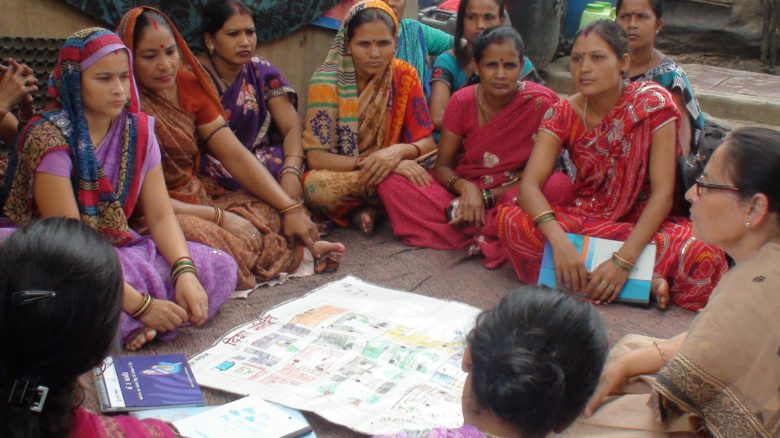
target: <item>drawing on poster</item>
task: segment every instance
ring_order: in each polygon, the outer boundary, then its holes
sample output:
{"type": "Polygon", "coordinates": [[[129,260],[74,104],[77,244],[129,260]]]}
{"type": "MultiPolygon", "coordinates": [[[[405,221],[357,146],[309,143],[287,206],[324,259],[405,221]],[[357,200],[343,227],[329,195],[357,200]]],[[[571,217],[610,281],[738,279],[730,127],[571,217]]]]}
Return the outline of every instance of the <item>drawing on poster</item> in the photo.
{"type": "Polygon", "coordinates": [[[256,320],[235,329],[189,362],[200,385],[241,394],[250,394],[294,408],[311,411],[331,421],[368,434],[387,434],[403,429],[423,429],[433,427],[456,427],[462,423],[461,396],[465,375],[461,368],[466,335],[473,325],[478,309],[467,305],[379,287],[349,276],[270,310],[256,320]]]}

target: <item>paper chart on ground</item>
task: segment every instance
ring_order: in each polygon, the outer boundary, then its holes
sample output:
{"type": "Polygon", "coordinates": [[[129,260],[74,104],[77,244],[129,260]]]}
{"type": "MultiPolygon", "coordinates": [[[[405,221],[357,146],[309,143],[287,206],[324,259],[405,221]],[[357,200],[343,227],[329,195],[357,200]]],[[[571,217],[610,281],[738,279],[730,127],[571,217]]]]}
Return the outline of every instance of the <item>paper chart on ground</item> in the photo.
{"type": "Polygon", "coordinates": [[[479,310],[469,305],[387,289],[349,276],[270,310],[259,318],[235,329],[216,342],[213,347],[191,359],[190,363],[199,385],[241,394],[250,394],[297,409],[311,411],[333,422],[366,434],[383,434],[434,427],[455,427],[462,424],[461,396],[465,375],[461,369],[466,334],[472,327],[479,310]]]}

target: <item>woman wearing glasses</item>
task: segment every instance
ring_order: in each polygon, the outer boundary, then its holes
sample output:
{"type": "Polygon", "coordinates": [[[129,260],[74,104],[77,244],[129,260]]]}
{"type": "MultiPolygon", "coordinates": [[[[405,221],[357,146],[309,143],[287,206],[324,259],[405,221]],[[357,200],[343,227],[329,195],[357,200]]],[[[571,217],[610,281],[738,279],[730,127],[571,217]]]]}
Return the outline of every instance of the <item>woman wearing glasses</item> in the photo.
{"type": "Polygon", "coordinates": [[[578,92],[552,106],[542,121],[533,151],[523,174],[516,206],[506,206],[499,212],[498,231],[503,249],[509,257],[520,280],[525,283],[537,283],[545,241],[551,245],[558,283],[573,291],[584,292],[598,303],[609,303],[617,298],[642,250],[651,242],[657,246],[652,287],[662,309],[671,300],[678,306],[692,310],[702,309],[727,266],[724,253],[719,249],[695,239],[688,219],[673,216],[675,185],[675,161],[681,150],[679,143],[679,113],[669,92],[658,84],[647,82],[623,84],[629,66],[628,39],[624,30],[612,21],[602,19],[586,27],[576,36],[572,52],[571,72],[578,92]],[[565,147],[576,167],[574,182],[575,200],[558,205],[545,197],[541,188],[555,167],[557,156],[565,147]],[[586,269],[581,256],[564,233],[571,233],[622,241],[622,247],[590,273],[586,269]]]}
{"type": "Polygon", "coordinates": [[[780,358],[778,348],[780,341],[780,189],[776,176],[780,170],[780,132],[762,128],[744,128],[731,133],[710,160],[702,176],[685,196],[692,203],[691,216],[695,237],[724,249],[737,263],[720,281],[704,311],[698,315],[687,332],[666,340],[630,335],[623,339],[613,351],[603,374],[600,386],[586,408],[586,418],[580,420],[565,434],[571,436],[614,436],[651,437],[695,433],[708,436],[770,437],[778,434],[780,423],[777,407],[780,403],[780,358]],[[609,394],[622,394],[610,401],[609,394]]]}

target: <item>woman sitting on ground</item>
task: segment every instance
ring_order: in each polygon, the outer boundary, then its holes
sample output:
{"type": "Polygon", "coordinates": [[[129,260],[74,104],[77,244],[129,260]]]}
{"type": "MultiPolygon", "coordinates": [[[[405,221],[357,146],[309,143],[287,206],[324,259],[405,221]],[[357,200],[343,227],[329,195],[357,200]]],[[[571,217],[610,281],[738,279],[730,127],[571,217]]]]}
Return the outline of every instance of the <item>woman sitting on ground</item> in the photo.
{"type": "Polygon", "coordinates": [[[572,291],[585,292],[598,303],[612,302],[618,297],[636,260],[649,243],[655,243],[657,248],[652,289],[664,309],[670,297],[678,306],[697,311],[705,306],[712,290],[727,267],[725,256],[720,249],[695,240],[688,219],[670,216],[674,200],[676,158],[680,152],[677,136],[679,113],[668,91],[653,82],[639,82],[625,85],[623,79],[629,66],[627,35],[620,26],[609,20],[600,20],[586,26],[575,38],[570,71],[578,92],[554,105],[545,117],[520,185],[517,206],[503,207],[499,214],[499,232],[503,248],[511,259],[519,279],[525,283],[537,283],[545,240],[551,244],[558,284],[572,291]],[[541,189],[554,167],[562,148],[566,148],[576,168],[574,202],[556,205],[546,198],[541,189]],[[587,272],[582,258],[567,236],[566,232],[623,241],[621,249],[591,272],[587,272]]]}
{"type": "Polygon", "coordinates": [[[419,186],[430,182],[426,170],[419,162],[436,149],[431,136],[432,128],[424,96],[415,69],[407,63],[394,58],[398,22],[392,10],[381,0],[357,2],[348,12],[323,64],[313,75],[309,91],[303,143],[310,169],[304,176],[304,196],[309,207],[341,226],[348,226],[350,216],[353,223],[367,235],[373,234],[376,209],[371,204],[377,204],[376,188],[390,173],[398,173],[419,186]]]}
{"type": "MultiPolygon", "coordinates": [[[[472,43],[481,32],[490,27],[504,24],[504,13],[507,2],[503,0],[463,0],[458,7],[455,36],[453,51],[448,51],[437,57],[430,79],[431,92],[429,102],[430,113],[437,131],[441,130],[445,110],[452,94],[463,87],[477,83],[480,79],[476,72],[476,66],[472,52],[472,43]]],[[[519,79],[540,83],[544,82],[538,74],[529,58],[523,56],[523,63],[519,79]]]]}
{"type": "MultiPolygon", "coordinates": [[[[310,250],[316,259],[321,255],[343,251],[343,246],[319,240],[319,232],[301,203],[288,196],[265,167],[244,147],[229,128],[220,102],[207,77],[171,21],[160,12],[150,7],[138,7],[127,12],[121,21],[118,32],[135,56],[134,67],[140,88],[143,108],[157,119],[155,131],[161,145],[163,170],[169,193],[186,238],[229,252],[238,262],[238,288],[254,288],[257,279],[264,281],[274,279],[282,273],[293,273],[301,264],[305,254],[299,240],[310,250]],[[199,173],[204,149],[215,156],[242,186],[242,190],[227,190],[211,178],[199,173]]],[[[317,266],[317,270],[337,267],[328,264],[329,256],[321,259],[324,263],[317,266]]]]}
{"type": "MultiPolygon", "coordinates": [[[[497,26],[486,30],[472,43],[476,69],[482,79],[481,83],[457,91],[448,104],[434,175],[439,184],[416,185],[399,175],[391,175],[379,187],[379,193],[391,220],[394,232],[408,245],[441,249],[463,249],[474,243],[487,256],[486,264],[493,268],[505,258],[495,243],[497,238],[495,223],[497,206],[513,202],[523,170],[533,147],[535,135],[545,113],[559,99],[554,92],[538,84],[518,80],[522,66],[523,41],[513,28],[497,26]],[[451,204],[453,213],[449,219],[444,212],[451,204]]],[[[568,176],[557,173],[547,186],[546,195],[561,203],[571,191],[571,182],[568,176]]]]}
{"type": "Polygon", "coordinates": [[[397,434],[394,438],[488,438],[497,436],[511,438],[540,438],[555,430],[563,430],[579,416],[590,396],[595,390],[606,359],[608,346],[604,327],[597,311],[594,307],[560,291],[543,290],[532,286],[527,286],[508,294],[492,309],[483,312],[478,316],[475,327],[467,337],[468,344],[462,362],[463,369],[467,374],[462,397],[464,425],[457,430],[437,429],[419,432],[404,432],[397,434]]]}
{"type": "Polygon", "coordinates": [[[0,398],[0,436],[20,438],[53,437],[173,438],[178,435],[166,424],[157,420],[141,420],[128,416],[98,416],[79,407],[85,399],[79,377],[101,363],[114,346],[123,302],[123,270],[115,250],[106,239],[81,221],[63,218],[47,218],[25,226],[0,243],[0,334],[0,398]]]}
{"type": "Polygon", "coordinates": [[[617,0],[617,22],[628,33],[631,63],[628,72],[630,82],[654,80],[670,92],[676,105],[681,114],[681,126],[679,140],[684,155],[695,153],[704,125],[704,117],[687,76],[681,67],[670,58],[654,47],[655,39],[663,26],[663,0],[617,0]]]}
{"type": "Polygon", "coordinates": [[[129,350],[137,349],[161,332],[165,340],[175,337],[179,327],[186,323],[201,325],[211,318],[235,288],[236,264],[228,254],[199,244],[186,242],[172,209],[160,164],[159,147],[154,134],[154,119],[139,111],[139,102],[130,63],[132,56],[117,35],[100,27],[76,32],[62,45],[49,90],[55,108],[36,117],[23,129],[8,171],[10,182],[3,212],[18,225],[23,225],[38,217],[68,217],[80,219],[101,233],[114,244],[123,268],[124,288],[121,322],[121,338],[129,350]],[[139,212],[144,215],[151,236],[140,236],[128,227],[128,218],[139,212]]]}
{"type": "Polygon", "coordinates": [[[780,188],[777,184],[777,176],[780,171],[780,132],[762,128],[745,128],[733,131],[711,157],[702,176],[685,196],[692,203],[691,214],[695,236],[711,244],[721,246],[737,263],[720,281],[707,307],[696,318],[688,331],[665,341],[632,334],[624,338],[613,351],[603,374],[600,386],[585,410],[588,418],[580,419],[567,433],[573,437],[645,437],[692,436],[777,437],[780,376],[778,372],[778,346],[780,342],[780,210],[780,188]],[[608,394],[620,394],[611,401],[608,394]]]}
{"type": "Polygon", "coordinates": [[[430,77],[430,70],[427,57],[435,57],[440,55],[453,47],[453,36],[441,30],[434,28],[414,19],[403,18],[406,0],[382,0],[391,7],[399,20],[400,28],[396,51],[396,58],[406,61],[416,69],[426,97],[430,95],[430,86],[428,81],[430,77]]]}
{"type": "MultiPolygon", "coordinates": [[[[302,201],[301,171],[304,163],[303,149],[301,144],[302,126],[297,111],[297,94],[277,69],[268,61],[257,56],[255,52],[257,41],[251,10],[244,4],[233,0],[213,0],[206,5],[202,14],[202,33],[207,51],[199,56],[201,64],[210,76],[219,95],[231,129],[240,142],[264,165],[291,199],[302,201]]],[[[237,190],[242,186],[211,153],[206,153],[203,157],[205,166],[204,173],[230,190],[237,190]]]]}

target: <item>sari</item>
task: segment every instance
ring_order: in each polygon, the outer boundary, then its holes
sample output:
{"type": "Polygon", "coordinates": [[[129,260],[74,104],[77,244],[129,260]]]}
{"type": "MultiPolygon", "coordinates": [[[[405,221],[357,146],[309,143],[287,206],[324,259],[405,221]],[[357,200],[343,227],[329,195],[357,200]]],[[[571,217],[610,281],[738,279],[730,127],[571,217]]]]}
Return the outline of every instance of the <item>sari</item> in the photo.
{"type": "Polygon", "coordinates": [[[449,429],[437,428],[421,431],[403,431],[393,435],[374,436],[373,438],[488,438],[489,436],[480,431],[478,428],[469,424],[465,424],[458,429],[449,429]]]}
{"type": "Polygon", "coordinates": [[[695,96],[693,88],[686,73],[678,64],[668,57],[664,57],[663,62],[644,73],[630,78],[629,82],[644,81],[654,81],[662,86],[671,92],[679,92],[682,96],[685,103],[686,114],[681,114],[690,118],[691,130],[691,153],[696,154],[698,143],[704,129],[705,122],[703,113],[695,96]]]}
{"type": "MultiPolygon", "coordinates": [[[[160,253],[151,237],[138,235],[128,226],[128,220],[134,213],[146,173],[159,165],[159,150],[154,133],[154,119],[139,111],[139,101],[134,82],[131,76],[130,102],[123,113],[115,119],[102,143],[96,147],[92,145],[81,101],[81,71],[108,54],[118,50],[127,51],[128,59],[132,64],[131,54],[115,34],[104,29],[93,28],[76,32],[63,45],[49,85],[49,94],[58,106],[32,119],[22,131],[9,167],[7,200],[4,205],[4,213],[18,225],[24,225],[40,216],[33,198],[34,178],[36,173],[43,172],[71,179],[81,220],[102,234],[115,246],[122,268],[124,281],[139,291],[163,300],[175,300],[175,291],[169,274],[170,266],[160,253]]],[[[229,255],[206,246],[188,242],[189,250],[208,298],[208,318],[212,317],[235,288],[235,263],[229,255]]],[[[125,343],[145,329],[143,323],[122,312],[120,318],[120,334],[125,343]]],[[[177,336],[177,329],[158,336],[165,341],[177,336]]]]}
{"type": "MultiPolygon", "coordinates": [[[[220,97],[230,128],[239,140],[278,181],[284,162],[283,136],[272,119],[267,103],[270,99],[287,95],[292,103],[297,109],[297,94],[278,70],[268,60],[258,57],[253,57],[250,61],[243,65],[240,72],[230,86],[224,89],[221,80],[208,70],[204,69],[209,75],[220,97]]],[[[210,177],[229,190],[237,190],[242,187],[213,155],[205,153],[201,173],[210,177]]]]}
{"type": "MultiPolygon", "coordinates": [[[[177,105],[146,90],[141,89],[141,101],[146,111],[157,118],[155,130],[161,149],[163,170],[170,197],[183,202],[221,208],[225,211],[238,215],[251,223],[260,232],[249,241],[210,221],[192,215],[180,214],[176,215],[186,238],[224,251],[233,256],[238,265],[238,287],[242,289],[255,287],[256,278],[265,281],[276,278],[281,274],[295,272],[303,258],[303,246],[295,243],[290,244],[282,232],[282,224],[280,214],[269,205],[241,190],[233,191],[225,189],[211,177],[198,173],[204,152],[198,143],[196,126],[210,122],[224,114],[218,96],[210,84],[207,76],[172,23],[166,18],[175,38],[179,52],[188,68],[182,67],[177,74],[176,81],[181,102],[177,105]]],[[[127,44],[132,44],[136,19],[146,10],[161,12],[149,7],[137,7],[125,14],[118,29],[119,34],[127,44]]]]}
{"type": "MultiPolygon", "coordinates": [[[[553,206],[558,222],[566,232],[622,241],[627,239],[650,197],[649,160],[652,135],[667,123],[675,123],[679,129],[679,114],[669,92],[659,85],[648,82],[628,84],[617,103],[594,130],[587,131],[568,101],[564,100],[553,106],[545,116],[540,129],[559,139],[576,167],[574,186],[576,197],[572,203],[553,206]]],[[[667,279],[673,303],[690,310],[699,310],[705,306],[710,294],[727,267],[726,257],[722,250],[695,239],[688,218],[670,216],[661,224],[652,241],[657,245],[654,276],[667,279]]],[[[516,206],[505,206],[499,214],[499,234],[520,281],[532,284],[537,282],[545,239],[534,224],[531,217],[516,206]]]]}
{"type": "Polygon", "coordinates": [[[426,98],[430,95],[430,69],[428,63],[428,56],[438,56],[453,47],[453,36],[441,30],[437,29],[415,20],[406,18],[400,20],[400,30],[397,43],[396,58],[406,61],[415,68],[426,98]]]}
{"type": "MultiPolygon", "coordinates": [[[[621,394],[601,406],[591,418],[581,418],[561,435],[576,437],[665,437],[674,432],[676,436],[746,437],[780,437],[780,376],[778,364],[778,346],[780,342],[780,300],[777,291],[780,286],[780,243],[767,243],[752,257],[738,264],[724,276],[713,293],[709,304],[695,319],[679,352],[654,376],[642,376],[625,386],[621,394]]],[[[618,354],[652,344],[653,338],[628,334],[612,352],[618,354]]]]}
{"type": "MultiPolygon", "coordinates": [[[[436,59],[429,80],[429,86],[436,81],[446,84],[452,93],[466,86],[475,84],[479,82],[479,77],[474,73],[468,78],[458,62],[452,50],[440,54],[436,59]]],[[[517,80],[534,82],[540,84],[544,84],[544,81],[535,68],[530,58],[524,56],[522,70],[517,80]]]]}
{"type": "MultiPolygon", "coordinates": [[[[350,9],[331,46],[325,61],[313,75],[309,91],[303,143],[304,151],[319,150],[352,157],[366,156],[379,149],[401,142],[409,143],[431,136],[432,124],[416,69],[404,61],[394,59],[385,72],[374,77],[359,96],[357,90],[357,78],[353,60],[346,47],[346,25],[357,13],[366,8],[380,8],[392,17],[398,29],[398,23],[392,10],[382,1],[372,0],[358,3],[350,9]]],[[[375,192],[358,182],[359,172],[340,172],[328,170],[312,170],[304,173],[304,195],[307,205],[313,210],[328,217],[340,226],[347,226],[349,212],[369,202],[377,202],[375,192]]]]}
{"type": "Polygon", "coordinates": [[[71,436],[81,438],[178,438],[182,436],[170,424],[154,419],[145,419],[141,420],[128,415],[112,416],[96,415],[81,408],[74,409],[71,436]]]}
{"type": "MultiPolygon", "coordinates": [[[[479,126],[477,86],[470,86],[456,92],[452,97],[445,112],[443,126],[462,138],[462,153],[454,170],[456,174],[484,189],[493,189],[517,183],[533,149],[536,133],[545,113],[559,99],[553,91],[536,83],[522,82],[512,101],[483,125],[479,126]]],[[[504,261],[503,254],[498,248],[496,226],[498,206],[512,203],[517,191],[513,188],[496,200],[495,207],[486,211],[486,223],[482,228],[450,226],[443,211],[457,196],[449,192],[438,182],[425,186],[417,186],[401,175],[390,175],[378,187],[378,192],[390,218],[394,233],[408,245],[438,249],[462,249],[476,243],[486,256],[486,264],[492,268],[504,261]]],[[[547,194],[553,198],[565,196],[566,188],[571,186],[570,179],[563,174],[555,174],[549,182],[547,194]]]]}

